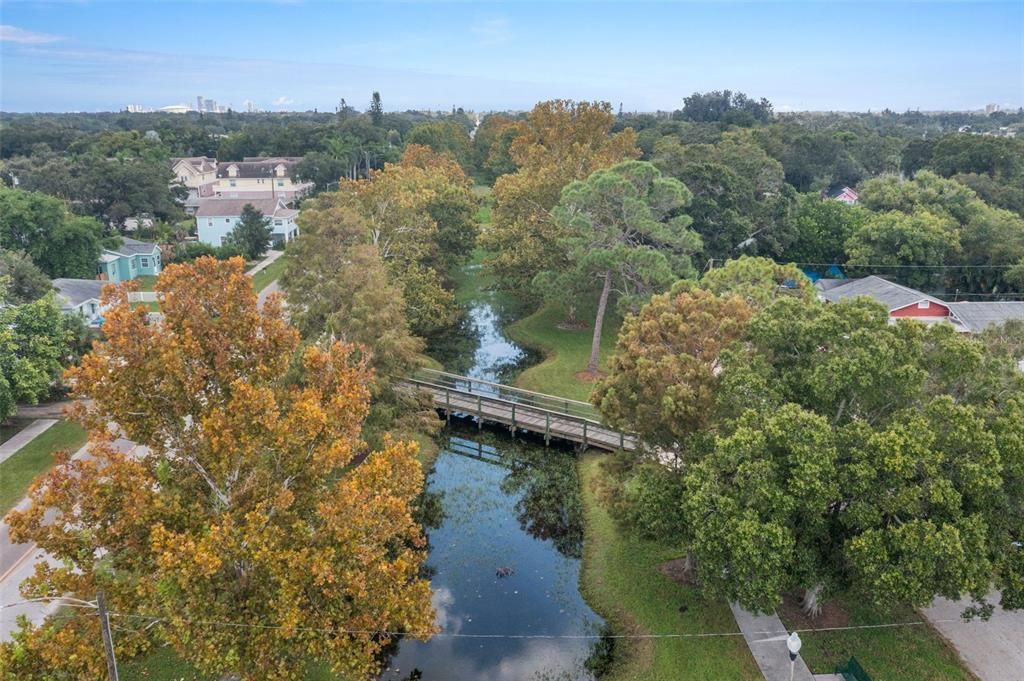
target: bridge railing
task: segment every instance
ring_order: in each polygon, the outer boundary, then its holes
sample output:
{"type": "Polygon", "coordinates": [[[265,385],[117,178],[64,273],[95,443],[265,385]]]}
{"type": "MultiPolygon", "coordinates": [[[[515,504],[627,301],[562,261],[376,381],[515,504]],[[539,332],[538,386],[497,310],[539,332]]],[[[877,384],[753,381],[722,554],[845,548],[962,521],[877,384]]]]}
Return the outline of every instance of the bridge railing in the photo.
{"type": "Polygon", "coordinates": [[[484,380],[467,377],[431,369],[420,369],[411,377],[416,382],[438,388],[498,399],[508,402],[513,402],[578,419],[583,419],[599,425],[602,421],[601,416],[593,406],[588,403],[544,394],[504,385],[484,380]]]}

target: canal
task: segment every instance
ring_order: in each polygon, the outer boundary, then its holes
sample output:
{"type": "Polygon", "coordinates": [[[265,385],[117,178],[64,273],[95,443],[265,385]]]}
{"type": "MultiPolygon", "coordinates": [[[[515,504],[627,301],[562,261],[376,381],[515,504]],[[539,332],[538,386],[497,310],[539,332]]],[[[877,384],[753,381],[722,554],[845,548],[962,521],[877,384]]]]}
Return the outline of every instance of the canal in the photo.
{"type": "MultiPolygon", "coordinates": [[[[446,430],[440,452],[427,478],[427,495],[439,501],[443,516],[427,529],[429,549],[428,562],[440,634],[426,642],[401,640],[381,679],[422,679],[426,681],[580,681],[593,679],[588,661],[600,647],[598,636],[602,622],[582,598],[578,584],[583,533],[577,469],[572,451],[514,439],[508,434],[455,423],[446,430]]],[[[466,342],[447,344],[446,367],[480,379],[510,382],[517,372],[538,359],[509,340],[501,330],[510,312],[502,297],[485,289],[470,268],[460,283],[460,299],[468,312],[459,336],[466,342]]]]}

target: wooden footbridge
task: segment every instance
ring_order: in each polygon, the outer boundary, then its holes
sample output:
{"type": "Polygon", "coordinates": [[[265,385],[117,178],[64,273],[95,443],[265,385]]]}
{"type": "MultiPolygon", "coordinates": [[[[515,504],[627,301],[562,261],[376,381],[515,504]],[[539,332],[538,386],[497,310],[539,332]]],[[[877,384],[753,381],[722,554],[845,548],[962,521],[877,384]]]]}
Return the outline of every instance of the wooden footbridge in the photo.
{"type": "Polygon", "coordinates": [[[591,404],[511,387],[479,379],[424,368],[403,381],[405,385],[431,394],[435,407],[450,419],[452,415],[473,417],[481,428],[484,422],[506,425],[513,432],[524,430],[543,436],[547,444],[554,438],[612,451],[619,449],[633,450],[637,447],[636,436],[607,427],[591,404]]]}

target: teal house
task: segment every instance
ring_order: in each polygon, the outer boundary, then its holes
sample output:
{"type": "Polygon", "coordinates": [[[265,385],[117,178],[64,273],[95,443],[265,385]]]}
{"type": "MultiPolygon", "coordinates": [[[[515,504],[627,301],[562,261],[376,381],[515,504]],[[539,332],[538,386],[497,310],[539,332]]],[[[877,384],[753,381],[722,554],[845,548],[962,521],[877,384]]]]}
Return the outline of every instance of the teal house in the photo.
{"type": "Polygon", "coordinates": [[[159,246],[154,243],[144,242],[125,237],[119,247],[111,249],[104,249],[100,257],[98,265],[99,278],[114,283],[130,280],[145,275],[157,275],[161,272],[162,266],[159,246]]]}

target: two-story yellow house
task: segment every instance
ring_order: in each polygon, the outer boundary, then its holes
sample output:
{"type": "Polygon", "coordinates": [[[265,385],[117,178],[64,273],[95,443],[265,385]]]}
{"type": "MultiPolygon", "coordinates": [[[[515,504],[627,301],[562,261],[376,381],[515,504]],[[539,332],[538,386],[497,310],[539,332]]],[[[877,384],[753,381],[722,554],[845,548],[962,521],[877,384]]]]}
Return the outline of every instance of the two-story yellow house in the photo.
{"type": "Polygon", "coordinates": [[[216,172],[216,181],[213,187],[214,196],[233,199],[260,198],[281,199],[288,202],[307,193],[314,185],[296,181],[294,177],[295,167],[302,157],[247,157],[240,161],[218,162],[216,172]]]}

